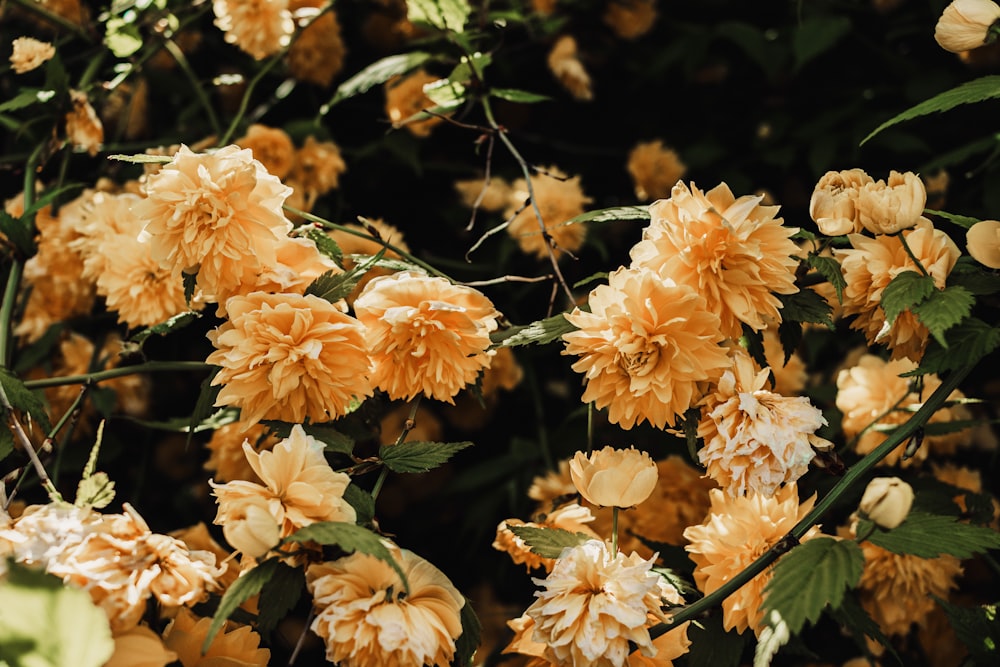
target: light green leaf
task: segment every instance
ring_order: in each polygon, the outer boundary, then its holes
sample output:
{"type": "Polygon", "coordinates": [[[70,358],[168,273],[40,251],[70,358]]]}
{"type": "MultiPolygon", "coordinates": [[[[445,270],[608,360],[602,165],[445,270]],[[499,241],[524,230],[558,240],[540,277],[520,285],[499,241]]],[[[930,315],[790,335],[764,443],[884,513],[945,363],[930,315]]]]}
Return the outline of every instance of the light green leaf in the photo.
{"type": "Polygon", "coordinates": [[[634,220],[649,221],[651,217],[647,206],[624,206],[620,207],[614,207],[590,211],[574,217],[563,223],[565,225],[587,222],[594,222],[598,223],[622,220],[634,220]]]}
{"type": "Polygon", "coordinates": [[[895,276],[883,290],[881,301],[881,306],[884,310],[887,324],[891,326],[900,313],[911,308],[931,295],[937,289],[932,277],[923,275],[915,271],[904,271],[895,276]]]}
{"type": "Polygon", "coordinates": [[[466,101],[466,87],[462,83],[445,79],[440,79],[435,81],[428,83],[423,86],[423,92],[432,102],[444,111],[458,107],[466,101]]]}
{"type": "Polygon", "coordinates": [[[374,557],[388,564],[396,571],[408,593],[409,587],[405,574],[380,535],[361,526],[352,523],[331,521],[314,523],[304,527],[284,539],[282,543],[295,542],[315,542],[322,545],[335,545],[347,553],[360,552],[374,557]]]}
{"type": "Polygon", "coordinates": [[[22,381],[8,370],[0,368],[0,385],[11,406],[30,415],[44,433],[48,434],[51,429],[51,425],[44,404],[38,395],[26,387],[22,381]]]}
{"type": "Polygon", "coordinates": [[[846,281],[843,276],[840,264],[835,258],[811,254],[806,257],[806,264],[814,269],[834,286],[839,302],[843,300],[842,291],[846,286],[846,281]]]}
{"type": "Polygon", "coordinates": [[[78,486],[74,505],[78,507],[91,507],[97,509],[106,508],[115,498],[115,483],[111,481],[105,472],[97,472],[81,480],[78,486]]]}
{"type": "Polygon", "coordinates": [[[947,348],[948,344],[945,335],[948,330],[963,320],[968,317],[975,302],[974,296],[962,286],[953,285],[941,290],[934,290],[927,299],[913,306],[911,310],[926,327],[942,347],[947,348]]]}
{"type": "Polygon", "coordinates": [[[975,664],[997,664],[1000,660],[1000,621],[998,621],[998,603],[988,604],[972,607],[964,607],[952,604],[935,596],[936,601],[942,606],[958,638],[968,649],[972,657],[976,659],[975,664]]]}
{"type": "Polygon", "coordinates": [[[772,571],[772,577],[765,589],[765,596],[761,607],[767,619],[775,610],[787,625],[792,634],[799,634],[806,622],[815,623],[828,605],[835,610],[839,606],[846,590],[855,587],[860,578],[864,564],[864,556],[859,546],[854,541],[820,537],[807,541],[791,550],[776,563],[772,571]]]}
{"type": "Polygon", "coordinates": [[[490,95],[502,99],[513,102],[528,104],[537,103],[552,100],[550,96],[517,89],[505,88],[490,88],[490,95]]]}
{"type": "Polygon", "coordinates": [[[104,43],[117,58],[126,58],[142,48],[143,41],[138,26],[121,18],[113,17],[106,22],[106,33],[104,39],[104,43]]]}
{"type": "Polygon", "coordinates": [[[492,347],[510,347],[534,344],[544,345],[560,338],[563,334],[577,330],[576,326],[569,322],[564,315],[560,313],[551,317],[525,325],[511,327],[491,334],[492,347]]]}
{"type": "Polygon", "coordinates": [[[418,441],[416,442],[407,442],[397,445],[385,445],[379,448],[379,457],[385,466],[394,472],[401,473],[422,473],[438,467],[448,461],[455,453],[473,445],[472,441],[453,442],[447,443],[418,441]]]}
{"type": "Polygon", "coordinates": [[[991,75],[967,82],[957,87],[935,96],[903,112],[881,124],[860,142],[862,146],[873,137],[885,129],[898,123],[934,113],[943,112],[964,104],[969,104],[1000,97],[1000,75],[991,75]]]}
{"type": "Polygon", "coordinates": [[[277,625],[295,605],[298,601],[305,586],[304,571],[302,567],[292,567],[279,562],[268,581],[262,587],[258,606],[259,612],[257,623],[257,630],[265,636],[272,631],[277,625]]]}
{"type": "Polygon", "coordinates": [[[529,526],[507,526],[511,531],[528,545],[531,551],[545,558],[559,558],[564,549],[578,546],[594,538],[587,535],[558,528],[548,528],[529,526]]]}
{"type": "Polygon", "coordinates": [[[259,594],[264,586],[274,575],[280,564],[280,560],[276,558],[270,558],[262,562],[236,579],[225,592],[214,615],[207,635],[202,645],[202,653],[206,652],[224,623],[240,605],[255,595],[259,594]]]}
{"type": "Polygon", "coordinates": [[[103,610],[94,605],[89,594],[82,590],[66,585],[57,577],[11,562],[6,582],[0,583],[0,664],[30,667],[101,667],[114,653],[114,644],[107,616],[103,610]]]}
{"type": "Polygon", "coordinates": [[[792,45],[795,61],[795,69],[797,70],[816,57],[827,51],[851,31],[851,20],[845,16],[818,16],[804,20],[795,28],[792,41],[792,45]]]}
{"type": "Polygon", "coordinates": [[[458,64],[448,76],[448,80],[459,83],[467,83],[477,78],[481,78],[484,71],[492,62],[492,54],[477,52],[470,56],[463,56],[458,64]]]}
{"type": "Polygon", "coordinates": [[[379,253],[363,264],[359,264],[348,271],[341,273],[336,273],[332,271],[323,274],[312,282],[305,291],[305,295],[314,295],[324,299],[331,303],[335,303],[349,295],[367,271],[384,256],[386,249],[382,248],[379,253]]]}
{"type": "Polygon", "coordinates": [[[332,106],[346,99],[366,92],[375,86],[383,84],[393,77],[404,74],[418,67],[432,57],[430,53],[416,51],[407,53],[394,55],[383,58],[369,65],[353,76],[339,85],[333,97],[320,110],[321,115],[325,115],[332,106]]]}
{"type": "MultiPolygon", "coordinates": [[[[393,272],[402,271],[414,271],[426,275],[427,271],[422,267],[402,259],[384,257],[372,261],[371,268],[383,268],[393,272]]],[[[357,254],[353,253],[348,257],[357,264],[365,263],[373,259],[373,255],[357,254]]]]}
{"type": "Polygon", "coordinates": [[[947,348],[932,343],[923,356],[920,367],[902,376],[913,376],[931,373],[939,373],[975,364],[1000,346],[1000,329],[976,318],[969,318],[949,329],[946,334],[947,348]]]}
{"type": "Polygon", "coordinates": [[[787,644],[790,638],[790,632],[787,624],[777,611],[771,610],[767,623],[760,633],[754,655],[753,667],[770,667],[772,661],[782,647],[787,644]]]}
{"type": "Polygon", "coordinates": [[[468,0],[409,0],[407,4],[408,12],[408,19],[412,22],[416,22],[428,24],[440,30],[450,30],[457,33],[463,32],[465,23],[470,11],[468,0]]]}
{"type": "Polygon", "coordinates": [[[52,99],[56,94],[54,90],[42,89],[23,89],[20,93],[0,105],[0,112],[5,112],[17,110],[37,103],[45,103],[52,99]]]}
{"type": "Polygon", "coordinates": [[[924,213],[940,217],[962,227],[967,229],[980,221],[979,219],[967,216],[953,214],[937,210],[925,209],[924,213]]]}
{"type": "MultiPolygon", "coordinates": [[[[949,554],[961,559],[968,558],[977,553],[982,553],[990,549],[1000,548],[1000,533],[990,528],[962,523],[953,516],[938,515],[912,511],[902,523],[892,530],[884,530],[877,528],[866,538],[872,543],[897,554],[906,554],[918,556],[922,558],[934,558],[942,554],[949,554]]],[[[858,531],[862,535],[863,525],[859,522],[858,531]]]]}
{"type": "Polygon", "coordinates": [[[820,295],[810,288],[803,288],[798,292],[786,295],[778,295],[782,303],[781,316],[783,321],[814,323],[822,324],[831,329],[835,328],[831,317],[832,309],[829,303],[820,295]]]}
{"type": "Polygon", "coordinates": [[[164,336],[188,325],[202,316],[200,312],[189,311],[177,314],[164,321],[142,330],[133,335],[130,339],[130,341],[141,344],[152,335],[164,336]]]}
{"type": "Polygon", "coordinates": [[[111,160],[121,161],[138,164],[166,164],[173,160],[173,156],[142,154],[113,154],[106,157],[111,160]]]}

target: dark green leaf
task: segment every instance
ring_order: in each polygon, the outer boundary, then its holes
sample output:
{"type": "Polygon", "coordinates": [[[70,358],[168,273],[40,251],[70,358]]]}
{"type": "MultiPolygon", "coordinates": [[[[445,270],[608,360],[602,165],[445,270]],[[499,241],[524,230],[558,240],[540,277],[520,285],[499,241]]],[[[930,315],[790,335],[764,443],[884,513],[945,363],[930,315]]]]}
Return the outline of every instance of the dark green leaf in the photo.
{"type": "Polygon", "coordinates": [[[903,112],[881,124],[860,142],[861,146],[883,130],[898,123],[934,113],[943,112],[960,105],[974,103],[1000,97],[1000,76],[992,75],[979,78],[937,95],[903,112]]]}
{"type": "Polygon", "coordinates": [[[886,321],[891,326],[900,313],[911,308],[931,295],[936,289],[933,278],[914,271],[903,271],[895,276],[883,290],[881,301],[881,306],[885,312],[886,321]]]}
{"type": "Polygon", "coordinates": [[[466,599],[460,613],[462,632],[456,641],[456,654],[453,664],[464,666],[472,665],[475,653],[481,644],[482,626],[468,599],[466,599]]]}
{"type": "Polygon", "coordinates": [[[294,568],[279,562],[273,573],[261,589],[258,607],[260,611],[258,618],[258,631],[265,636],[270,633],[285,616],[297,603],[305,586],[304,571],[301,567],[294,568]]]}
{"type": "Polygon", "coordinates": [[[891,530],[876,529],[866,538],[872,543],[894,553],[914,555],[923,558],[934,558],[942,554],[949,554],[962,559],[993,549],[1000,548],[1000,533],[990,528],[966,524],[959,521],[955,517],[921,513],[911,511],[903,523],[891,530]]]}
{"type": "Polygon", "coordinates": [[[207,635],[202,645],[202,653],[206,652],[224,623],[237,608],[252,597],[260,593],[265,584],[271,579],[281,563],[278,558],[270,558],[262,562],[236,579],[225,592],[214,615],[207,635]]]}
{"type": "Polygon", "coordinates": [[[573,532],[558,528],[548,528],[529,526],[507,526],[511,531],[528,545],[531,551],[543,557],[552,559],[560,557],[564,549],[578,546],[593,538],[585,534],[573,532]]]}
{"type": "Polygon", "coordinates": [[[564,314],[558,314],[551,317],[525,325],[521,325],[494,332],[490,337],[494,347],[510,347],[533,344],[544,345],[560,338],[563,334],[577,330],[577,327],[568,321],[564,314]]]}
{"type": "Polygon", "coordinates": [[[334,303],[348,296],[364,275],[372,266],[384,256],[387,249],[383,248],[367,262],[357,265],[350,270],[342,273],[329,272],[325,273],[311,283],[305,291],[305,295],[314,295],[334,303]]]}
{"type": "Polygon", "coordinates": [[[969,653],[977,660],[976,664],[994,665],[1000,662],[1000,621],[998,621],[998,604],[987,604],[975,607],[964,607],[952,604],[935,596],[936,601],[942,606],[958,638],[969,649],[969,653]]]}
{"type": "Polygon", "coordinates": [[[809,288],[803,288],[798,292],[786,295],[778,295],[782,303],[781,314],[782,320],[805,323],[816,323],[826,325],[830,330],[834,328],[831,315],[832,309],[830,305],[821,295],[809,288]]]}
{"type": "Polygon", "coordinates": [[[976,318],[970,318],[949,329],[946,335],[948,347],[944,348],[932,342],[925,353],[919,368],[901,375],[906,377],[930,373],[939,373],[975,364],[1000,346],[1000,328],[992,326],[976,318]]]}
{"type": "Polygon", "coordinates": [[[328,103],[321,108],[321,114],[325,115],[332,106],[344,100],[367,91],[373,87],[384,83],[393,77],[404,74],[418,67],[432,57],[430,53],[416,51],[408,53],[394,55],[383,58],[369,65],[362,70],[339,85],[334,95],[328,103]]]}
{"type": "Polygon", "coordinates": [[[190,306],[191,301],[194,296],[197,285],[197,273],[190,273],[184,272],[182,274],[182,278],[185,300],[186,305],[190,306]]]}
{"type": "Polygon", "coordinates": [[[804,65],[816,57],[827,51],[851,31],[851,20],[845,16],[817,16],[803,21],[796,27],[793,36],[793,51],[795,59],[795,69],[799,69],[804,65]]]}
{"type": "Polygon", "coordinates": [[[858,601],[853,591],[848,591],[838,608],[832,610],[831,615],[838,623],[848,629],[860,650],[868,651],[865,636],[869,637],[877,642],[896,658],[898,664],[903,665],[902,660],[895,650],[889,638],[884,634],[879,626],[864,609],[858,601]]]}
{"type": "Polygon", "coordinates": [[[37,249],[34,239],[34,230],[29,217],[15,218],[4,211],[0,209],[0,230],[17,249],[23,258],[29,258],[34,255],[37,249]]]}
{"type": "Polygon", "coordinates": [[[22,381],[8,370],[0,368],[0,385],[10,404],[14,408],[30,415],[32,419],[40,428],[44,434],[48,434],[51,429],[51,424],[42,399],[35,393],[26,387],[22,381]]]}
{"type": "Polygon", "coordinates": [[[689,651],[686,657],[688,666],[737,667],[741,664],[741,658],[745,643],[744,636],[734,631],[727,632],[723,627],[720,613],[715,613],[697,623],[692,623],[688,628],[688,636],[691,642],[689,651]]]}
{"type": "Polygon", "coordinates": [[[4,427],[0,429],[0,461],[2,461],[14,451],[13,435],[8,428],[4,427]]]}
{"type": "Polygon", "coordinates": [[[411,22],[427,24],[441,30],[448,30],[458,33],[463,32],[465,23],[470,11],[468,0],[410,0],[407,2],[408,18],[411,22]]]}
{"type": "Polygon", "coordinates": [[[807,623],[814,624],[827,606],[834,609],[839,606],[846,589],[855,587],[859,580],[864,566],[864,557],[860,547],[854,541],[819,537],[807,541],[794,548],[777,562],[772,571],[772,577],[765,589],[765,596],[761,607],[765,619],[770,618],[772,610],[778,612],[792,634],[798,634],[807,623]]]}
{"type": "Polygon", "coordinates": [[[941,346],[947,348],[945,333],[954,326],[968,317],[975,302],[975,298],[969,291],[962,287],[953,285],[941,290],[934,290],[927,299],[912,307],[911,310],[927,328],[941,346]]]}
{"type": "Polygon", "coordinates": [[[564,225],[588,222],[593,222],[598,223],[625,220],[634,220],[649,221],[651,217],[647,206],[623,206],[602,209],[586,212],[570,219],[563,223],[564,225]]]}
{"type": "Polygon", "coordinates": [[[829,282],[834,286],[839,301],[843,301],[842,294],[843,290],[846,285],[846,281],[843,276],[840,265],[835,258],[811,254],[805,259],[808,265],[813,268],[829,282]]]}
{"type": "Polygon", "coordinates": [[[967,216],[959,215],[937,210],[925,209],[924,213],[940,217],[967,229],[981,220],[967,216]]]}
{"type": "Polygon", "coordinates": [[[343,254],[341,249],[334,239],[322,230],[312,227],[306,233],[306,237],[313,241],[320,253],[330,258],[339,266],[343,267],[343,254]]]}
{"type": "Polygon", "coordinates": [[[761,368],[768,367],[768,365],[763,345],[763,332],[755,331],[745,323],[742,326],[742,334],[738,341],[739,345],[744,348],[761,368]]]}
{"type": "Polygon", "coordinates": [[[779,340],[782,345],[784,358],[782,363],[786,365],[800,345],[803,335],[803,327],[801,323],[789,320],[784,320],[779,324],[778,331],[779,340]]]}
{"type": "Polygon", "coordinates": [[[370,493],[362,489],[352,482],[346,488],[343,495],[345,501],[349,503],[354,509],[356,513],[356,520],[359,525],[367,526],[372,523],[374,516],[374,499],[370,493]]]}
{"type": "Polygon", "coordinates": [[[213,385],[212,383],[221,368],[215,367],[211,372],[203,381],[200,386],[199,395],[189,420],[188,425],[188,430],[187,445],[189,448],[192,435],[197,427],[211,415],[213,414],[216,399],[222,387],[221,385],[213,385]]]}
{"type": "Polygon", "coordinates": [[[517,103],[532,104],[552,100],[549,96],[518,89],[504,88],[492,88],[489,93],[495,97],[517,103]]]}
{"type": "Polygon", "coordinates": [[[294,542],[315,542],[322,545],[335,545],[347,553],[358,552],[372,556],[388,564],[396,571],[408,593],[409,587],[405,574],[383,541],[383,537],[368,529],[352,523],[331,521],[314,523],[304,527],[284,539],[283,543],[294,542]]]}
{"type": "Polygon", "coordinates": [[[965,256],[959,258],[947,279],[947,284],[961,286],[977,297],[994,294],[1000,291],[1000,275],[992,271],[987,271],[980,265],[969,257],[965,256]]]}
{"type": "Polygon", "coordinates": [[[452,442],[448,443],[419,441],[417,442],[407,442],[397,445],[385,445],[379,448],[379,456],[385,466],[394,472],[401,473],[422,473],[438,467],[448,461],[455,453],[473,445],[472,441],[452,442]]]}
{"type": "Polygon", "coordinates": [[[52,99],[56,94],[54,90],[23,89],[20,93],[0,105],[0,112],[14,111],[37,103],[45,103],[52,99]]]}
{"type": "Polygon", "coordinates": [[[201,313],[193,311],[180,313],[171,317],[165,321],[142,330],[133,335],[130,339],[133,342],[141,344],[152,335],[157,335],[164,336],[179,329],[183,328],[201,317],[201,313]]]}

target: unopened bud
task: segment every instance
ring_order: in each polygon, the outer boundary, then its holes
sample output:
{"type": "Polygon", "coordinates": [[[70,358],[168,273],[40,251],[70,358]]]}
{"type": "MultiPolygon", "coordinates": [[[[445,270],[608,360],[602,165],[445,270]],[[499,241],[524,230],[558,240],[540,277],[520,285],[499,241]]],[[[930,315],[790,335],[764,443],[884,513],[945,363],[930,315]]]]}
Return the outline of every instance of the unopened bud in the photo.
{"type": "Polygon", "coordinates": [[[911,509],[914,497],[914,493],[910,485],[896,477],[880,477],[872,480],[868,485],[860,502],[859,508],[872,522],[885,529],[893,529],[903,522],[911,509]]]}

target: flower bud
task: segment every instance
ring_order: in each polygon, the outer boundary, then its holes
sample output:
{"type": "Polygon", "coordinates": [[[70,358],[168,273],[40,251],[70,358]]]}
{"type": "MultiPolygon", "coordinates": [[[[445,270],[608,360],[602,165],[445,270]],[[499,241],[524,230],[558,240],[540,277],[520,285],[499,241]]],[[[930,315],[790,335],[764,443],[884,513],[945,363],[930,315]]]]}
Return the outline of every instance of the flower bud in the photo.
{"type": "Polygon", "coordinates": [[[1000,268],[1000,221],[990,220],[983,220],[973,225],[967,232],[967,249],[970,255],[978,262],[990,268],[996,269],[1000,268]]]}
{"type": "Polygon", "coordinates": [[[589,456],[579,451],[569,463],[572,480],[580,494],[589,502],[597,506],[631,507],[644,501],[652,492],[658,480],[658,469],[656,464],[646,453],[633,448],[619,450],[607,446],[589,456]]]}
{"type": "Polygon", "coordinates": [[[896,477],[880,477],[872,480],[868,485],[860,502],[859,508],[873,522],[884,529],[893,529],[904,521],[910,510],[914,497],[914,493],[910,485],[896,477]]]}
{"type": "Polygon", "coordinates": [[[262,498],[248,497],[244,506],[239,508],[239,514],[223,524],[223,532],[230,545],[247,556],[257,559],[264,555],[280,541],[280,527],[272,514],[268,511],[266,501],[262,498]]]}
{"type": "Polygon", "coordinates": [[[936,25],[934,37],[941,47],[951,52],[959,53],[982,46],[990,40],[990,28],[1000,17],[1000,6],[990,0],[954,0],[944,10],[936,25]]]}

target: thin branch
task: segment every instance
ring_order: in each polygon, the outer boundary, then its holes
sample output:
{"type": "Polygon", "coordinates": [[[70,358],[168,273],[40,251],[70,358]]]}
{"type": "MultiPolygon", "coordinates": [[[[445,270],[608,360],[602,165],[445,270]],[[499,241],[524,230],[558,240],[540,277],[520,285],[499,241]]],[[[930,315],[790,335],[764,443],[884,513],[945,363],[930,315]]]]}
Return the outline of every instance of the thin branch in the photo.
{"type": "Polygon", "coordinates": [[[208,371],[214,366],[198,361],[151,361],[144,363],[85,374],[28,380],[24,381],[24,386],[30,389],[35,389],[58,386],[96,382],[119,377],[144,373],[178,371],[208,371]]]}
{"type": "Polygon", "coordinates": [[[510,282],[534,283],[539,282],[544,282],[555,277],[548,273],[547,275],[532,277],[506,275],[497,278],[486,280],[462,282],[460,284],[468,286],[485,286],[510,282]]]}

